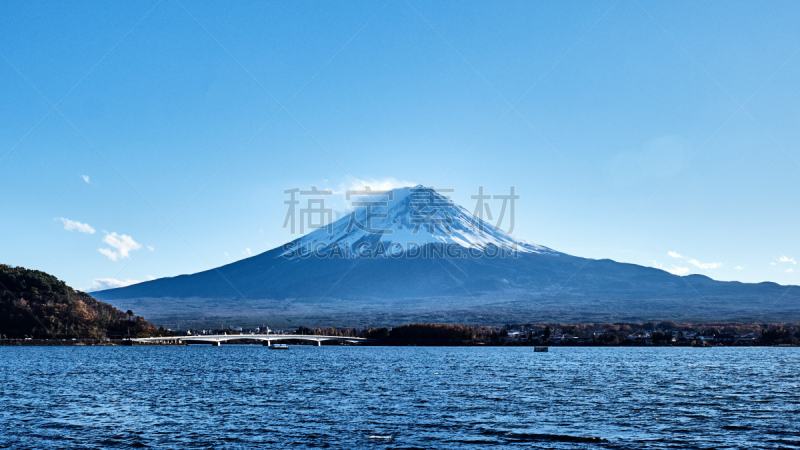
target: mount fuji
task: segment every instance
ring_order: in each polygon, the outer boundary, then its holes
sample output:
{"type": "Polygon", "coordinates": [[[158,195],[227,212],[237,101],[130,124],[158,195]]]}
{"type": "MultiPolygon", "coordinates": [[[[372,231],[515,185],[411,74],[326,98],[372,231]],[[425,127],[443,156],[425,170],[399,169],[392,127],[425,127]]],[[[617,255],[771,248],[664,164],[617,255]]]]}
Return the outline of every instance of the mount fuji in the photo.
{"type": "Polygon", "coordinates": [[[552,321],[567,322],[626,322],[651,320],[694,321],[780,321],[800,319],[800,288],[767,282],[755,284],[716,281],[703,275],[677,276],[657,268],[573,256],[514,237],[477,217],[433,189],[417,186],[372,193],[358,198],[353,213],[275,249],[223,266],[194,274],[158,279],[120,288],[94,292],[93,296],[123,310],[131,309],[156,324],[179,327],[198,327],[225,324],[253,325],[265,323],[274,327],[301,325],[351,326],[384,325],[418,322],[497,324],[552,321]]]}

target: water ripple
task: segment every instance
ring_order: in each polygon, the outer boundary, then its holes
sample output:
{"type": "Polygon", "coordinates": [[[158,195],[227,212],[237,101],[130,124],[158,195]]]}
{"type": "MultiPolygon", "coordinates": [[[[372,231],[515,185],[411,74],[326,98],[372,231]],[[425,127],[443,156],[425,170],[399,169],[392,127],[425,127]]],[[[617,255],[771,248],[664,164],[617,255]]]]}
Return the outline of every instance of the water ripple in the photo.
{"type": "Polygon", "coordinates": [[[470,448],[484,446],[565,449],[800,448],[799,351],[794,348],[727,348],[698,350],[687,348],[554,348],[548,353],[535,353],[529,348],[418,348],[294,347],[288,352],[272,352],[261,346],[195,346],[181,347],[0,347],[0,448],[152,448],[213,448],[240,449],[297,446],[328,448],[470,448]]]}

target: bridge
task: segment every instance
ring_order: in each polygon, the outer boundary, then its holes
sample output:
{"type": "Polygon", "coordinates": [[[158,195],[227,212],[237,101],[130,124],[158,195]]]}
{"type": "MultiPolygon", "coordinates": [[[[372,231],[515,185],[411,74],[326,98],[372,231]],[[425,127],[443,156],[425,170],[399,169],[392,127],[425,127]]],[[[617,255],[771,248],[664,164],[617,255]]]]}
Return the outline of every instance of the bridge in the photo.
{"type": "Polygon", "coordinates": [[[314,342],[316,346],[320,346],[322,341],[334,341],[350,343],[355,343],[374,342],[374,340],[364,338],[336,336],[283,334],[285,335],[269,334],[250,334],[230,335],[224,334],[222,335],[193,335],[162,337],[140,338],[132,338],[131,341],[143,343],[188,343],[192,342],[210,344],[214,346],[220,346],[222,342],[233,340],[249,340],[260,341],[266,346],[270,346],[273,341],[298,340],[309,341],[314,342]]]}

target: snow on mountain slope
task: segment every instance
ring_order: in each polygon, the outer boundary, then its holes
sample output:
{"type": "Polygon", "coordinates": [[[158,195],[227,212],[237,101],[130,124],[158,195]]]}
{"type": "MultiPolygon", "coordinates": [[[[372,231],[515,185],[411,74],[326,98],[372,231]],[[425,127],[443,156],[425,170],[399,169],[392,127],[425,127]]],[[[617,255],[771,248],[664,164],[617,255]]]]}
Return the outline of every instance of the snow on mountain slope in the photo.
{"type": "MultiPolygon", "coordinates": [[[[347,245],[354,247],[360,242],[383,243],[387,245],[396,243],[407,249],[409,243],[421,245],[429,244],[456,245],[466,249],[485,251],[491,246],[507,249],[513,249],[521,253],[558,253],[546,247],[530,243],[512,236],[491,224],[473,215],[465,209],[434,189],[418,185],[351,198],[356,206],[353,212],[322,228],[316,230],[294,241],[295,246],[307,251],[318,246],[328,247],[347,245]],[[363,203],[383,203],[370,209],[363,203]]],[[[505,223],[510,223],[509,215],[506,211],[505,223]]]]}

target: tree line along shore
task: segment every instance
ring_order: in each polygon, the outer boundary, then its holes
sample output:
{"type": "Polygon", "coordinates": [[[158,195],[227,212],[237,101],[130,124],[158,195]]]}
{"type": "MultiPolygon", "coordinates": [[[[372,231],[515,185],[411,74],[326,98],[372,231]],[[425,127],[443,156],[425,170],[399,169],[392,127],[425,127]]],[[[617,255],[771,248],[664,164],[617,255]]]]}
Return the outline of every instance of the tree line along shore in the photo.
{"type": "MultiPolygon", "coordinates": [[[[396,327],[340,328],[312,328],[301,326],[290,332],[282,331],[278,334],[292,334],[364,338],[372,340],[367,345],[402,346],[643,346],[794,346],[800,344],[800,325],[793,324],[745,323],[712,323],[698,324],[666,322],[645,322],[641,323],[615,323],[572,324],[544,323],[514,324],[502,326],[478,326],[421,323],[403,325],[396,327]]],[[[236,335],[242,338],[228,343],[248,343],[248,335],[271,333],[267,326],[250,329],[176,330],[175,335],[236,335]]],[[[329,342],[322,345],[346,345],[339,342],[329,342]]],[[[304,344],[299,339],[296,344],[304,344]]]]}

